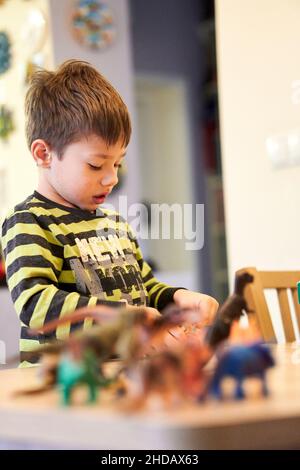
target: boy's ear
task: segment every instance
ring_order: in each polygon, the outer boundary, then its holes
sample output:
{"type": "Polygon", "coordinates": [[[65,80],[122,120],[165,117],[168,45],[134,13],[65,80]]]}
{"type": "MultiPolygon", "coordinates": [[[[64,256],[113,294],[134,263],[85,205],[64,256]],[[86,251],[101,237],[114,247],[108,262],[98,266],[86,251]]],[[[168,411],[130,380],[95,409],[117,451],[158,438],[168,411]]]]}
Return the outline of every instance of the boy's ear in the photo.
{"type": "Polygon", "coordinates": [[[48,144],[42,139],[37,139],[32,142],[31,147],[31,152],[37,166],[43,168],[50,168],[51,161],[52,157],[50,148],[48,144]]]}

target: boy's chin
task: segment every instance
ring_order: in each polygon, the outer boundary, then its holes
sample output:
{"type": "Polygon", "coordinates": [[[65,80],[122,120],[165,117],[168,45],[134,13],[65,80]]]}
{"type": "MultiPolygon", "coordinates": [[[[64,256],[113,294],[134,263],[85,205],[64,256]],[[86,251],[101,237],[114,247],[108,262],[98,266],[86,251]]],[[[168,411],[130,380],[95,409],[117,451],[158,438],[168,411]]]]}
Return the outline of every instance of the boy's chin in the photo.
{"type": "Polygon", "coordinates": [[[97,209],[98,205],[99,204],[91,203],[86,203],[75,201],[73,201],[72,204],[74,208],[80,209],[86,211],[94,211],[97,209]]]}

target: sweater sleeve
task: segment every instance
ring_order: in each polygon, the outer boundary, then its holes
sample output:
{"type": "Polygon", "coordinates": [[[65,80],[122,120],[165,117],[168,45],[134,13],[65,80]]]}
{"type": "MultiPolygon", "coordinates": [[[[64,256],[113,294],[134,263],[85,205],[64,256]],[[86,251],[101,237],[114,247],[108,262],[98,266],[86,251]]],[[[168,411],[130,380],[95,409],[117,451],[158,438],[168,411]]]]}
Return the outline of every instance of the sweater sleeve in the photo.
{"type": "Polygon", "coordinates": [[[182,287],[172,287],[164,283],[158,281],[154,275],[151,268],[148,263],[144,260],[143,255],[135,234],[129,224],[127,223],[128,234],[131,240],[136,258],[140,268],[143,281],[149,296],[150,306],[155,308],[161,312],[169,303],[173,302],[173,297],[175,292],[180,289],[186,289],[182,287]]]}
{"type": "Polygon", "coordinates": [[[23,325],[38,329],[51,320],[62,317],[80,307],[102,304],[118,307],[125,305],[121,302],[112,302],[99,299],[95,296],[88,296],[82,295],[77,292],[68,292],[60,289],[58,280],[63,264],[64,249],[55,238],[50,230],[43,230],[34,214],[27,210],[12,213],[5,220],[2,227],[2,245],[5,262],[7,282],[16,311],[23,325]]]}

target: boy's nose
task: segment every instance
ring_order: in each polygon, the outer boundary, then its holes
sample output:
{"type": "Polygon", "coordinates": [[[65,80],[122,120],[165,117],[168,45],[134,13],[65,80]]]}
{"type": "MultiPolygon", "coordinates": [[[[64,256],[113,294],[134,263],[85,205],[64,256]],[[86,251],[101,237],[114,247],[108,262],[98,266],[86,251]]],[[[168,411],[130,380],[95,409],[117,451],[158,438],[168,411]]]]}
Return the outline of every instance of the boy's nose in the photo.
{"type": "Polygon", "coordinates": [[[102,186],[114,186],[118,183],[118,179],[117,172],[113,172],[111,173],[106,175],[102,178],[101,182],[102,186]]]}

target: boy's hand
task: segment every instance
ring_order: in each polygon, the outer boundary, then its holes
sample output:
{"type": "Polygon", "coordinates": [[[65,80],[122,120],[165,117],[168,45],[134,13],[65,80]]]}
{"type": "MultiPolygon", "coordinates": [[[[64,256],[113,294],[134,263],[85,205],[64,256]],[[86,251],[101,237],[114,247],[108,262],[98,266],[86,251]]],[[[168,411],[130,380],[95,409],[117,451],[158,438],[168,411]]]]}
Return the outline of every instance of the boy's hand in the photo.
{"type": "Polygon", "coordinates": [[[151,307],[137,306],[127,305],[127,307],[131,310],[137,309],[141,309],[144,311],[146,311],[146,313],[148,320],[155,320],[156,318],[161,316],[161,313],[156,309],[151,307]]]}
{"type": "Polygon", "coordinates": [[[193,310],[196,314],[199,313],[199,320],[195,323],[200,323],[204,325],[210,325],[213,321],[219,306],[217,300],[210,296],[196,292],[191,291],[182,289],[180,289],[175,292],[173,299],[175,304],[180,308],[185,308],[193,310]]]}

